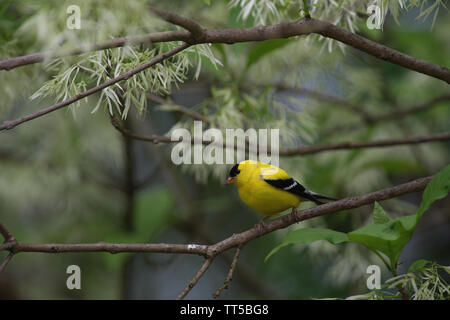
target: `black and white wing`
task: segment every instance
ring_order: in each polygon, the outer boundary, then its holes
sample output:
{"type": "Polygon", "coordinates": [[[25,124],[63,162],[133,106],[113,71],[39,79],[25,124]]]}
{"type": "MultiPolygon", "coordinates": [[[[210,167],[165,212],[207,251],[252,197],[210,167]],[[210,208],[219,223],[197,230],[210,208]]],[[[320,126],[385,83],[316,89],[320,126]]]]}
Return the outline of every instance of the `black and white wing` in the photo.
{"type": "Polygon", "coordinates": [[[319,205],[325,203],[318,199],[335,200],[337,199],[324,196],[313,192],[308,190],[302,185],[298,182],[292,178],[286,179],[265,179],[263,180],[272,186],[283,190],[299,196],[303,198],[314,202],[319,205]]]}

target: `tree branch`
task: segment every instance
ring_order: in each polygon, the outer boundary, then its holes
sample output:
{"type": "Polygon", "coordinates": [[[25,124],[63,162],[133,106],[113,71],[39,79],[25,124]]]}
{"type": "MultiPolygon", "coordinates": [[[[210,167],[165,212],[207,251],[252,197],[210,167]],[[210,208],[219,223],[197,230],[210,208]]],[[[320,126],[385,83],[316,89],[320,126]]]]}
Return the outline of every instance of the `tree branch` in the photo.
{"type": "Polygon", "coordinates": [[[196,284],[201,277],[203,276],[206,271],[210,266],[214,258],[212,257],[206,259],[196,274],[188,284],[179,295],[176,300],[182,300],[190,291],[196,284]]]}
{"type": "Polygon", "coordinates": [[[364,123],[359,122],[343,125],[337,125],[325,130],[324,135],[325,136],[336,133],[336,131],[342,131],[355,130],[363,128],[367,125],[373,125],[380,122],[387,122],[399,120],[406,116],[425,111],[433,107],[437,104],[441,102],[450,100],[450,94],[444,94],[413,106],[394,106],[393,111],[386,112],[382,114],[378,115],[368,115],[369,118],[362,116],[364,123]]]}
{"type": "Polygon", "coordinates": [[[281,156],[287,156],[306,155],[313,154],[326,151],[355,149],[368,148],[387,147],[401,145],[406,145],[423,143],[430,142],[450,140],[450,132],[421,137],[413,137],[397,139],[390,139],[374,141],[360,142],[344,142],[326,145],[308,146],[302,146],[294,148],[284,149],[280,149],[279,154],[281,156]]]}
{"type": "Polygon", "coordinates": [[[71,98],[65,100],[47,108],[40,110],[40,111],[23,117],[12,121],[5,121],[0,127],[0,131],[4,130],[8,130],[13,128],[23,123],[37,118],[67,106],[77,101],[87,97],[112,85],[123,80],[126,80],[138,73],[156,64],[161,62],[165,59],[172,56],[185,49],[189,47],[189,44],[185,43],[172,49],[131,70],[107,81],[101,84],[75,96],[71,98]]]}
{"type": "Polygon", "coordinates": [[[181,105],[175,103],[171,100],[169,99],[165,99],[151,93],[147,93],[146,95],[148,99],[158,104],[163,105],[169,105],[174,107],[172,111],[181,113],[195,120],[198,120],[211,125],[211,121],[207,117],[200,114],[181,105]]]}
{"type": "MultiPolygon", "coordinates": [[[[4,243],[0,244],[0,250],[7,250],[9,249],[1,249],[3,247],[1,246],[6,246],[15,245],[17,242],[12,234],[0,220],[0,232],[4,238],[4,243]]],[[[0,265],[0,273],[5,269],[7,265],[11,260],[14,255],[14,252],[10,251],[9,253],[0,265]]]]}
{"type": "Polygon", "coordinates": [[[279,91],[292,93],[296,93],[311,97],[317,100],[322,101],[342,107],[342,108],[360,115],[366,122],[372,122],[372,117],[366,111],[362,109],[362,107],[349,101],[342,99],[338,97],[329,95],[313,90],[305,88],[299,87],[291,87],[283,85],[275,85],[275,88],[279,91]]]}
{"type": "Polygon", "coordinates": [[[450,101],[450,94],[444,94],[433,98],[425,102],[415,105],[411,107],[400,107],[390,112],[385,113],[380,115],[375,115],[371,116],[371,122],[374,123],[384,121],[391,121],[406,116],[410,114],[424,111],[432,107],[441,102],[446,101],[450,101]]]}
{"type": "MultiPolygon", "coordinates": [[[[282,149],[279,150],[279,156],[285,156],[308,155],[327,151],[346,150],[368,148],[389,147],[401,145],[407,145],[450,140],[450,132],[445,132],[428,136],[416,137],[411,137],[395,139],[390,139],[360,142],[358,141],[351,141],[332,144],[311,146],[304,146],[282,149]]],[[[146,136],[133,133],[121,127],[116,120],[112,120],[113,126],[124,135],[125,135],[133,139],[155,143],[178,143],[182,140],[172,140],[171,137],[154,135],[146,136]]],[[[215,142],[204,140],[194,139],[194,136],[190,141],[191,145],[197,142],[205,145],[214,144],[215,142]]],[[[232,148],[237,149],[237,146],[230,146],[223,143],[221,145],[217,144],[218,147],[227,148],[232,148]]],[[[266,151],[270,154],[270,149],[266,151]]]]}
{"type": "Polygon", "coordinates": [[[12,241],[14,241],[15,240],[12,234],[0,220],[0,232],[4,238],[5,240],[5,242],[12,241]]]}
{"type": "MultiPolygon", "coordinates": [[[[238,234],[234,234],[230,237],[215,244],[211,245],[187,244],[168,244],[164,243],[154,244],[120,244],[104,243],[72,244],[28,244],[15,241],[11,241],[0,244],[0,250],[8,250],[12,254],[20,252],[34,252],[51,253],[74,252],[107,252],[112,253],[127,252],[178,253],[203,255],[206,259],[201,268],[183,291],[179,294],[178,299],[182,299],[192,288],[209,267],[214,257],[231,248],[242,246],[252,240],[279,229],[285,228],[295,223],[334,212],[351,209],[392,198],[408,193],[422,191],[434,176],[424,178],[421,178],[407,183],[359,196],[347,198],[321,205],[298,212],[294,215],[290,214],[274,219],[265,223],[264,228],[253,228],[238,234]]],[[[7,259],[8,261],[12,258],[8,255],[7,259]]]]}
{"type": "Polygon", "coordinates": [[[225,280],[223,284],[220,288],[217,289],[215,293],[212,294],[213,298],[218,298],[223,290],[228,288],[230,282],[231,282],[234,271],[236,267],[237,263],[240,253],[242,246],[243,245],[239,245],[236,250],[236,252],[231,264],[230,267],[229,271],[225,280]]]}
{"type": "Polygon", "coordinates": [[[232,236],[213,245],[187,244],[171,244],[163,243],[153,244],[149,243],[135,244],[119,244],[99,242],[100,243],[54,244],[30,244],[18,242],[6,242],[0,245],[0,250],[9,250],[15,253],[22,252],[58,253],[69,252],[106,252],[113,253],[129,252],[152,253],[167,253],[192,254],[201,255],[207,257],[212,257],[231,248],[248,242],[256,238],[279,229],[284,228],[294,223],[331,213],[355,208],[370,204],[376,201],[381,201],[402,195],[408,193],[422,191],[433,177],[433,176],[417,179],[407,183],[363,195],[343,199],[300,211],[295,216],[291,215],[286,215],[266,222],[264,228],[253,228],[241,233],[232,236]]]}
{"type": "MultiPolygon", "coordinates": [[[[204,35],[204,31],[202,27],[198,23],[193,20],[179,15],[175,13],[160,9],[154,7],[148,6],[149,10],[153,13],[159,16],[165,20],[171,23],[182,27],[190,32],[195,41],[201,41],[201,39],[204,35]]],[[[189,40],[186,41],[189,42],[189,40]]]]}
{"type": "Polygon", "coordinates": [[[18,242],[6,242],[0,245],[0,250],[8,250],[15,253],[22,252],[58,253],[77,252],[108,252],[112,254],[119,253],[161,253],[194,254],[204,256],[207,254],[208,245],[190,244],[177,244],[157,243],[159,244],[143,243],[138,244],[132,243],[126,243],[120,244],[99,242],[97,243],[85,243],[63,244],[30,244],[18,242]]]}
{"type": "Polygon", "coordinates": [[[51,51],[36,53],[0,60],[0,70],[9,70],[26,65],[38,63],[45,61],[47,59],[76,55],[92,51],[111,49],[128,45],[137,45],[147,43],[169,42],[174,41],[179,41],[188,42],[191,36],[190,32],[183,30],[179,30],[177,31],[172,31],[158,32],[144,35],[120,37],[112,39],[108,41],[97,44],[86,44],[64,52],[56,51],[51,51]]]}
{"type": "MultiPolygon", "coordinates": [[[[166,13],[166,17],[176,23],[181,25],[191,31],[183,32],[176,31],[130,38],[135,43],[147,41],[157,42],[162,41],[184,41],[191,44],[210,43],[226,43],[230,44],[238,42],[260,41],[304,35],[315,33],[344,43],[378,58],[421,73],[443,80],[450,84],[450,69],[415,58],[338,27],[328,22],[310,18],[301,19],[295,22],[249,28],[235,29],[216,29],[204,30],[197,24],[190,20],[171,13],[166,13]],[[191,39],[191,32],[194,36],[201,31],[201,38],[191,39]]],[[[57,57],[57,53],[35,53],[33,55],[11,58],[0,61],[0,69],[8,70],[23,65],[41,61],[47,56],[57,57]]],[[[121,46],[127,43],[126,41],[113,41],[106,43],[86,47],[90,49],[95,49],[121,46]]],[[[88,51],[84,48],[77,48],[70,53],[75,54],[88,51]]]]}
{"type": "Polygon", "coordinates": [[[378,58],[417,72],[421,73],[443,80],[448,83],[450,83],[450,69],[439,65],[433,64],[417,58],[412,57],[383,45],[377,43],[373,41],[336,26],[327,22],[320,21],[322,25],[322,29],[318,33],[326,37],[335,39],[378,58]]]}
{"type": "Polygon", "coordinates": [[[0,266],[0,273],[5,269],[7,265],[11,260],[14,255],[14,253],[10,252],[3,261],[0,266]]]}

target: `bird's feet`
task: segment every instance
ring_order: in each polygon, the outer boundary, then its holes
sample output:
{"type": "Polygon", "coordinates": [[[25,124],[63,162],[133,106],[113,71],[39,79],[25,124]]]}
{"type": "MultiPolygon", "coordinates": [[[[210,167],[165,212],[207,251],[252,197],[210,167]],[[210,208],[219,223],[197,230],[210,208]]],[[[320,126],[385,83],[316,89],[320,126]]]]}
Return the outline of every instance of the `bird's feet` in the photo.
{"type": "Polygon", "coordinates": [[[265,226],[265,220],[269,217],[267,216],[265,217],[258,222],[258,223],[254,225],[254,228],[258,229],[258,231],[262,232],[264,230],[265,226]]]}
{"type": "Polygon", "coordinates": [[[291,213],[290,212],[291,218],[292,220],[296,222],[298,222],[297,213],[297,208],[295,207],[293,207],[291,213]]]}

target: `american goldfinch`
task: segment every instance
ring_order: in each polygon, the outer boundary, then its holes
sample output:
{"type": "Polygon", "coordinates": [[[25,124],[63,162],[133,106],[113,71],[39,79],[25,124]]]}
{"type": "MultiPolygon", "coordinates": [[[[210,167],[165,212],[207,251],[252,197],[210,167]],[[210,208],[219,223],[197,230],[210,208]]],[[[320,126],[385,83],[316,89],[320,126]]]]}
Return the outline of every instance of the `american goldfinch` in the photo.
{"type": "Polygon", "coordinates": [[[245,203],[256,211],[266,216],[260,221],[259,225],[262,226],[267,218],[292,207],[291,214],[295,214],[297,207],[302,199],[308,201],[312,201],[319,205],[325,203],[320,200],[337,200],[332,198],[321,195],[308,190],[290,176],[283,170],[275,166],[264,163],[251,160],[245,160],[233,166],[230,171],[226,184],[236,184],[240,198],[245,203]]]}

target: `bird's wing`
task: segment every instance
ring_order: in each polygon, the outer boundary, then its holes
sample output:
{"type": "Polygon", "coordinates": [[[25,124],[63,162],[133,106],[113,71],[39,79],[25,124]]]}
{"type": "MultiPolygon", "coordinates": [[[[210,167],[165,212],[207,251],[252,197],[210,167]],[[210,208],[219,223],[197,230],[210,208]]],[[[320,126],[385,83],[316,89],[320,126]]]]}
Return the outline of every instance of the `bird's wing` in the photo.
{"type": "Polygon", "coordinates": [[[315,202],[317,204],[324,204],[314,196],[315,194],[306,189],[306,188],[292,178],[288,178],[286,179],[264,179],[264,181],[274,187],[299,196],[305,199],[315,202]]]}
{"type": "Polygon", "coordinates": [[[261,178],[265,180],[266,179],[272,180],[283,179],[288,179],[292,178],[288,175],[288,173],[282,169],[272,165],[267,164],[263,164],[261,163],[260,167],[260,171],[259,173],[261,178]]]}
{"type": "Polygon", "coordinates": [[[318,199],[334,200],[338,200],[336,199],[324,196],[308,190],[302,185],[297,181],[290,177],[287,172],[282,169],[272,165],[266,164],[261,164],[260,174],[260,178],[270,185],[274,187],[299,196],[303,198],[314,202],[319,205],[325,203],[318,199]]]}

